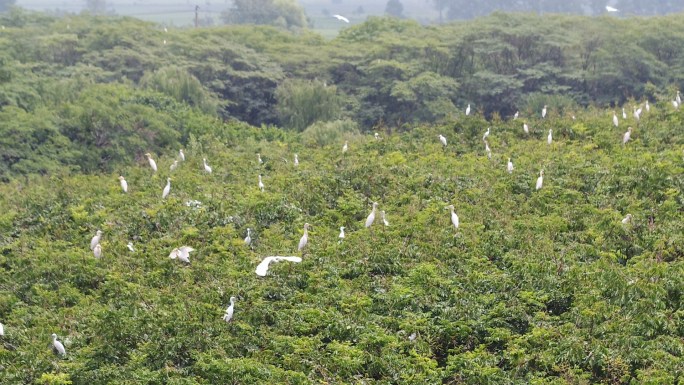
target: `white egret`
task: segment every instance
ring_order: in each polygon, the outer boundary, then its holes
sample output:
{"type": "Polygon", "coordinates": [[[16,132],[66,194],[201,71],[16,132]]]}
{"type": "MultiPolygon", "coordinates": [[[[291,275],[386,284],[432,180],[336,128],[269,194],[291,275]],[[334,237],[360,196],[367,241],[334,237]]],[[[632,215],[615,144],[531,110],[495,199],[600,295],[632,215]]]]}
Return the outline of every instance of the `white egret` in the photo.
{"type": "Polygon", "coordinates": [[[380,140],[380,137],[378,133],[376,132],[374,133],[374,137],[376,140],[380,140]]]}
{"type": "Polygon", "coordinates": [[[259,264],[256,269],[256,274],[259,276],[266,276],[269,268],[269,265],[273,262],[287,261],[296,263],[300,263],[302,260],[302,258],[294,256],[270,256],[264,258],[259,264]]]}
{"type": "Polygon", "coordinates": [[[640,112],[634,105],[633,110],[633,116],[638,122],[640,119],[640,112]]]}
{"type": "Polygon", "coordinates": [[[416,332],[414,332],[408,337],[409,341],[413,341],[412,342],[416,340],[417,336],[416,332]]]}
{"type": "Polygon", "coordinates": [[[542,170],[540,170],[539,177],[537,178],[536,185],[536,190],[540,190],[542,188],[543,184],[543,179],[544,171],[542,170]]]}
{"type": "Polygon", "coordinates": [[[386,220],[386,215],[384,210],[381,211],[381,216],[384,226],[389,226],[389,223],[387,219],[386,220]]]}
{"type": "Polygon", "coordinates": [[[171,164],[170,169],[172,171],[173,171],[177,168],[178,164],[178,160],[173,160],[175,161],[171,164]]]}
{"type": "Polygon", "coordinates": [[[299,165],[299,161],[298,156],[297,154],[294,154],[294,166],[298,166],[299,165]]]}
{"type": "Polygon", "coordinates": [[[103,234],[101,230],[97,230],[96,233],[96,235],[92,237],[90,244],[90,249],[93,250],[97,244],[99,244],[102,234],[103,234]]]}
{"type": "Polygon", "coordinates": [[[162,199],[164,199],[169,195],[171,187],[170,180],[170,178],[167,178],[167,183],[163,190],[162,197],[162,199]]]}
{"type": "Polygon", "coordinates": [[[164,32],[167,33],[168,31],[167,27],[164,27],[164,32]]]}
{"type": "Polygon", "coordinates": [[[346,23],[350,23],[349,19],[341,15],[337,14],[333,15],[333,17],[340,21],[342,21],[346,23]]]}
{"type": "Polygon", "coordinates": [[[553,139],[552,134],[552,129],[549,129],[549,132],[547,138],[547,142],[549,145],[552,144],[553,139]]]}
{"type": "Polygon", "coordinates": [[[618,127],[619,125],[619,121],[617,116],[615,112],[614,112],[612,120],[615,127],[618,127]]]}
{"type": "Polygon", "coordinates": [[[519,116],[519,111],[516,111],[513,118],[515,121],[519,116]]]}
{"type": "Polygon", "coordinates": [[[157,167],[156,163],[152,157],[150,153],[145,153],[147,154],[144,154],[147,158],[150,166],[153,170],[155,172],[157,171],[157,167]]]}
{"type": "Polygon", "coordinates": [[[222,318],[227,323],[231,321],[234,313],[234,309],[235,297],[231,296],[230,299],[230,304],[226,310],[222,318]]]}
{"type": "Polygon", "coordinates": [[[190,252],[195,251],[195,249],[191,247],[187,246],[181,246],[183,247],[173,249],[169,256],[169,258],[174,259],[178,258],[180,260],[186,263],[190,263],[189,256],[190,252]]]}
{"type": "Polygon", "coordinates": [[[63,345],[60,341],[57,340],[57,335],[53,333],[52,335],[53,347],[54,349],[59,355],[64,356],[66,355],[66,351],[63,345]]]}
{"type": "Polygon", "coordinates": [[[524,123],[523,125],[523,129],[525,133],[525,134],[529,134],[529,127],[527,123],[524,123]]]}
{"type": "Polygon", "coordinates": [[[541,115],[543,119],[544,118],[545,118],[547,114],[547,105],[544,105],[542,111],[541,115]]]}
{"type": "Polygon", "coordinates": [[[251,240],[252,242],[251,235],[251,229],[249,228],[247,228],[247,235],[244,239],[244,243],[249,246],[250,244],[251,246],[251,240]]]}
{"type": "Polygon", "coordinates": [[[179,158],[182,160],[180,161],[185,161],[185,155],[182,148],[181,150],[180,148],[179,153],[179,158]]]}
{"type": "Polygon", "coordinates": [[[203,163],[205,172],[206,172],[210,174],[212,173],[212,169],[207,163],[206,158],[203,158],[203,163]]]}
{"type": "Polygon", "coordinates": [[[465,111],[465,115],[468,116],[470,114],[471,110],[471,106],[472,105],[468,104],[466,109],[465,111]]]}
{"type": "Polygon", "coordinates": [[[344,146],[343,144],[342,150],[343,154],[347,152],[348,150],[348,141],[345,141],[344,146]]]}
{"type": "Polygon", "coordinates": [[[167,43],[166,39],[163,40],[163,45],[166,45],[167,43]]]}
{"type": "Polygon", "coordinates": [[[622,115],[623,119],[627,119],[627,115],[624,107],[622,107],[622,115]]]}
{"type": "Polygon", "coordinates": [[[439,139],[442,145],[445,147],[447,146],[447,140],[445,136],[444,138],[444,136],[440,134],[439,137],[439,139]]]}
{"type": "Polygon", "coordinates": [[[100,244],[99,243],[94,247],[93,251],[94,257],[100,259],[102,255],[102,249],[100,244]]]}
{"type": "Polygon", "coordinates": [[[624,225],[631,223],[632,219],[632,214],[627,214],[625,218],[623,219],[622,219],[621,223],[624,225]]]}
{"type": "Polygon", "coordinates": [[[606,4],[605,8],[607,12],[616,13],[614,12],[619,12],[618,9],[615,8],[607,5],[606,4]]]}
{"type": "Polygon", "coordinates": [[[487,141],[485,141],[485,149],[488,159],[491,159],[492,153],[487,141]]]}
{"type": "Polygon", "coordinates": [[[0,325],[0,336],[4,336],[4,326],[1,322],[0,325]]]}
{"type": "Polygon", "coordinates": [[[261,192],[264,192],[264,189],[265,187],[262,181],[262,175],[258,175],[258,186],[261,192]]]}
{"type": "Polygon", "coordinates": [[[486,141],[487,137],[490,135],[490,131],[491,127],[488,127],[487,131],[484,134],[482,139],[484,140],[482,141],[486,141]]]}
{"type": "Polygon", "coordinates": [[[340,243],[345,237],[345,233],[344,231],[345,227],[343,226],[340,227],[340,232],[338,238],[340,243]]]}
{"type": "Polygon", "coordinates": [[[257,153],[258,163],[258,164],[262,165],[260,164],[263,164],[263,161],[260,155],[260,153],[257,153]]]}
{"type": "Polygon", "coordinates": [[[632,129],[633,131],[632,127],[628,127],[628,128],[627,132],[624,133],[623,138],[623,145],[624,145],[630,140],[632,129]]]}
{"type": "Polygon", "coordinates": [[[508,157],[507,167],[507,171],[509,174],[513,172],[514,168],[513,164],[510,157],[509,159],[508,157]]]}
{"type": "Polygon", "coordinates": [[[124,193],[127,193],[128,187],[127,183],[124,177],[123,176],[119,176],[120,184],[122,189],[124,193]]]}
{"type": "Polygon", "coordinates": [[[675,100],[676,100],[679,105],[681,105],[682,102],[681,99],[680,91],[678,89],[676,96],[675,100]]]}
{"type": "Polygon", "coordinates": [[[678,109],[679,108],[679,104],[675,99],[674,101],[673,99],[672,104],[675,109],[678,109]]]}
{"type": "Polygon", "coordinates": [[[376,213],[376,211],[378,204],[377,202],[373,202],[372,206],[372,210],[370,214],[368,216],[365,223],[365,227],[368,228],[372,225],[375,219],[376,213]]]}
{"type": "Polygon", "coordinates": [[[298,246],[298,251],[302,251],[307,244],[308,242],[308,229],[310,225],[307,223],[305,223],[304,226],[304,232],[301,238],[300,239],[298,246]]]}
{"type": "Polygon", "coordinates": [[[446,207],[446,208],[450,210],[451,214],[451,221],[456,230],[459,226],[459,218],[455,211],[454,205],[450,205],[446,207]]]}
{"type": "Polygon", "coordinates": [[[133,242],[131,241],[129,241],[127,245],[128,250],[131,252],[135,252],[134,245],[133,247],[133,242]]]}
{"type": "Polygon", "coordinates": [[[646,112],[650,112],[650,105],[648,100],[645,101],[645,106],[646,112]]]}

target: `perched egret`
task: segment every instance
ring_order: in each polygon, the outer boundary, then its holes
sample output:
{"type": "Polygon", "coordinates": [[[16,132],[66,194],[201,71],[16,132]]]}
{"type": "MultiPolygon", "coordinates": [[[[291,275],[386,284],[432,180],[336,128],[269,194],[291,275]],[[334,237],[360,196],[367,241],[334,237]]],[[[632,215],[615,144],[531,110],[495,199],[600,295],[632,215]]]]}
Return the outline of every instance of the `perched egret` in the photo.
{"type": "Polygon", "coordinates": [[[543,119],[544,118],[545,118],[547,114],[547,105],[544,105],[542,111],[541,115],[543,119]]]}
{"type": "Polygon", "coordinates": [[[624,145],[629,141],[631,137],[632,127],[628,127],[628,128],[627,132],[624,133],[623,138],[623,145],[624,145]]]}
{"type": "Polygon", "coordinates": [[[120,184],[122,189],[124,193],[127,193],[128,187],[127,183],[124,177],[123,176],[119,176],[120,184]]]}
{"type": "Polygon", "coordinates": [[[440,134],[439,137],[439,139],[442,145],[445,147],[447,146],[447,140],[445,136],[444,138],[444,136],[440,134]]]}
{"type": "Polygon", "coordinates": [[[133,242],[131,241],[129,241],[127,245],[128,250],[131,252],[135,252],[134,245],[133,247],[133,242]]]}
{"type": "Polygon", "coordinates": [[[226,310],[225,309],[225,313],[222,318],[227,323],[231,321],[234,313],[234,307],[235,297],[231,296],[230,299],[230,304],[226,310]]]}
{"type": "Polygon", "coordinates": [[[650,112],[650,105],[648,100],[645,101],[645,106],[646,112],[650,112]]]}
{"type": "Polygon", "coordinates": [[[679,109],[679,104],[675,99],[674,101],[673,99],[672,104],[675,109],[679,109]]]}
{"type": "Polygon", "coordinates": [[[539,177],[537,178],[536,185],[536,190],[540,190],[542,188],[543,184],[543,179],[544,171],[542,170],[540,170],[539,177]]]}
{"type": "Polygon", "coordinates": [[[169,258],[174,259],[178,258],[180,260],[186,263],[190,263],[189,256],[190,252],[195,251],[195,249],[191,247],[187,246],[181,246],[183,247],[173,249],[169,256],[169,258]]]}
{"type": "Polygon", "coordinates": [[[525,133],[525,134],[529,134],[529,127],[527,123],[524,123],[523,125],[523,129],[525,133]]]}
{"type": "Polygon", "coordinates": [[[345,141],[344,146],[343,144],[342,150],[343,154],[347,152],[348,150],[348,141],[345,141]]]}
{"type": "Polygon", "coordinates": [[[507,170],[509,174],[513,172],[514,168],[513,164],[511,160],[511,158],[508,158],[507,166],[507,170]]]}
{"type": "Polygon", "coordinates": [[[486,141],[487,137],[490,135],[490,131],[491,127],[488,127],[487,131],[484,134],[482,139],[484,140],[482,141],[486,141]]]}
{"type": "Polygon", "coordinates": [[[624,107],[622,107],[622,115],[623,119],[627,119],[627,115],[624,107]]]}
{"type": "Polygon", "coordinates": [[[376,140],[380,140],[380,137],[378,133],[376,132],[374,133],[374,137],[376,140]]]}
{"type": "Polygon", "coordinates": [[[619,121],[617,116],[615,112],[614,112],[612,120],[615,127],[618,127],[619,125],[619,121]]]}
{"type": "Polygon", "coordinates": [[[471,111],[471,107],[470,104],[468,104],[466,110],[465,109],[465,114],[467,117],[470,113],[471,111]]]}
{"type": "Polygon", "coordinates": [[[342,21],[346,23],[350,23],[349,19],[341,15],[337,14],[333,15],[333,17],[340,21],[342,21]]]}
{"type": "Polygon", "coordinates": [[[273,262],[287,261],[296,263],[300,263],[302,260],[302,258],[294,256],[270,256],[264,258],[259,264],[256,269],[256,274],[259,276],[266,276],[269,268],[269,265],[273,262]]]}
{"type": "Polygon", "coordinates": [[[257,153],[258,163],[258,164],[262,165],[260,164],[263,164],[263,161],[260,155],[260,153],[257,153]]]}
{"type": "Polygon", "coordinates": [[[298,155],[296,154],[294,154],[294,166],[298,166],[299,164],[298,155]]]}
{"type": "Polygon", "coordinates": [[[607,5],[606,4],[605,8],[607,12],[616,13],[614,12],[619,12],[618,9],[615,8],[607,5]]]}
{"type": "Polygon", "coordinates": [[[623,219],[622,219],[621,223],[624,225],[631,223],[632,219],[632,214],[627,214],[625,218],[623,219]]]}
{"type": "Polygon", "coordinates": [[[164,27],[164,32],[167,33],[168,31],[167,27],[164,27]]]}
{"type": "Polygon", "coordinates": [[[163,40],[163,45],[166,45],[167,43],[166,39],[163,40]]]}
{"type": "Polygon", "coordinates": [[[340,242],[345,238],[345,234],[344,230],[346,228],[343,226],[340,227],[340,232],[338,237],[340,242]]]}
{"type": "Polygon", "coordinates": [[[640,119],[640,112],[634,105],[633,110],[633,116],[638,122],[640,119]]]}
{"type": "Polygon", "coordinates": [[[244,239],[244,243],[249,246],[250,244],[251,246],[251,240],[252,242],[251,235],[251,229],[249,228],[247,228],[247,235],[244,239]]]}
{"type": "Polygon", "coordinates": [[[491,150],[489,146],[487,141],[485,141],[485,149],[488,159],[491,159],[492,153],[491,155],[491,150]]]}
{"type": "Polygon", "coordinates": [[[173,160],[175,161],[171,164],[170,169],[172,171],[174,171],[178,166],[178,160],[173,160]]]}
{"type": "Polygon", "coordinates": [[[384,226],[389,226],[389,223],[387,219],[386,220],[386,215],[384,210],[381,211],[381,216],[384,226]]]}
{"type": "Polygon", "coordinates": [[[206,158],[203,158],[203,164],[205,172],[206,172],[210,174],[212,173],[212,169],[207,163],[206,158]]]}
{"type": "Polygon", "coordinates": [[[258,175],[258,186],[261,192],[264,192],[264,187],[265,187],[262,181],[262,175],[258,175]]]}
{"type": "Polygon", "coordinates": [[[1,322],[0,325],[0,336],[4,336],[4,326],[1,322]]]}
{"type": "Polygon", "coordinates": [[[450,205],[446,207],[449,209],[451,213],[451,221],[456,230],[459,226],[459,218],[457,214],[456,214],[454,210],[455,210],[454,205],[450,205]]]}
{"type": "Polygon", "coordinates": [[[552,129],[549,129],[549,132],[547,138],[547,142],[549,145],[552,144],[553,139],[552,134],[552,129]]]}
{"type": "Polygon", "coordinates": [[[147,158],[150,166],[153,170],[155,172],[157,171],[157,167],[156,163],[152,157],[150,153],[146,153],[145,155],[147,158]]]}
{"type": "Polygon", "coordinates": [[[298,251],[302,251],[307,244],[308,242],[308,231],[309,225],[310,224],[306,223],[304,225],[304,232],[301,238],[300,239],[298,246],[298,251]]]}
{"type": "Polygon", "coordinates": [[[54,349],[59,355],[64,356],[66,355],[66,351],[63,345],[60,341],[57,340],[57,335],[53,333],[52,335],[53,347],[54,349]]]}
{"type": "Polygon", "coordinates": [[[185,161],[185,155],[182,148],[181,150],[180,148],[179,153],[179,158],[182,160],[180,161],[185,161]]]}
{"type": "Polygon", "coordinates": [[[376,211],[378,204],[377,202],[373,202],[372,206],[372,210],[370,214],[368,216],[365,223],[365,227],[368,228],[372,225],[375,219],[376,213],[376,211]]]}
{"type": "Polygon", "coordinates": [[[408,340],[412,342],[416,340],[417,336],[416,332],[413,332],[410,336],[409,334],[408,340]]]}
{"type": "Polygon", "coordinates": [[[90,248],[92,251],[95,247],[95,246],[99,244],[102,235],[102,231],[101,230],[97,230],[96,233],[96,235],[92,237],[90,244],[90,248]]]}
{"type": "Polygon", "coordinates": [[[170,180],[170,178],[167,178],[167,183],[163,190],[162,195],[162,199],[164,199],[169,195],[171,187],[170,180]]]}
{"type": "Polygon", "coordinates": [[[516,111],[513,118],[515,121],[519,116],[519,111],[516,111]]]}
{"type": "Polygon", "coordinates": [[[94,257],[100,259],[102,255],[102,249],[100,244],[99,243],[94,247],[93,251],[94,257]]]}
{"type": "Polygon", "coordinates": [[[675,100],[676,100],[679,105],[681,105],[682,102],[681,99],[680,91],[678,89],[676,96],[675,100]]]}

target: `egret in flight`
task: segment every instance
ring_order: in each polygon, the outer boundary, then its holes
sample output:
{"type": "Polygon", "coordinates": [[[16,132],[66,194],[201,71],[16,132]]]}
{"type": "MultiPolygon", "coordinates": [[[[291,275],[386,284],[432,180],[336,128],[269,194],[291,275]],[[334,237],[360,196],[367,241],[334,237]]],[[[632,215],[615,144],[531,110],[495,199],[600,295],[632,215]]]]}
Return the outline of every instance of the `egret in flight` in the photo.
{"type": "Polygon", "coordinates": [[[262,181],[262,175],[258,175],[258,186],[261,192],[264,192],[264,189],[265,187],[262,181]]]}
{"type": "Polygon", "coordinates": [[[389,226],[389,223],[387,219],[386,220],[386,215],[384,210],[382,210],[381,213],[381,218],[385,227],[389,226]]]}
{"type": "Polygon", "coordinates": [[[163,190],[162,197],[162,199],[164,199],[169,195],[171,187],[170,180],[170,178],[167,178],[167,183],[163,190]]]}
{"type": "Polygon", "coordinates": [[[450,205],[446,208],[449,209],[451,213],[451,221],[456,230],[459,226],[459,218],[455,211],[454,205],[450,205]]]}
{"type": "Polygon", "coordinates": [[[181,160],[181,161],[185,161],[185,155],[182,148],[181,150],[180,148],[179,152],[179,156],[181,160]]]}
{"type": "Polygon", "coordinates": [[[119,176],[120,184],[122,189],[124,193],[127,193],[128,187],[127,183],[124,177],[123,176],[119,176]]]}
{"type": "Polygon", "coordinates": [[[445,147],[447,146],[447,140],[445,136],[444,138],[444,136],[440,134],[439,137],[439,139],[442,145],[445,147]]]}
{"type": "Polygon", "coordinates": [[[212,169],[207,163],[206,158],[203,158],[203,163],[205,172],[208,172],[206,173],[210,174],[212,173],[212,169]]]}
{"type": "Polygon", "coordinates": [[[465,111],[465,115],[468,116],[470,114],[471,110],[471,106],[472,105],[468,104],[466,109],[465,111]]]}
{"type": "Polygon", "coordinates": [[[99,243],[94,247],[93,252],[95,258],[100,259],[102,255],[102,249],[100,244],[99,243]]]}
{"type": "Polygon", "coordinates": [[[298,156],[297,154],[294,154],[294,166],[298,166],[299,165],[299,161],[298,156]]]}
{"type": "Polygon", "coordinates": [[[178,160],[174,160],[174,161],[170,166],[170,170],[173,171],[177,168],[178,164],[178,160]]]}
{"type": "Polygon", "coordinates": [[[618,117],[617,116],[615,112],[614,112],[612,120],[615,127],[618,127],[619,125],[618,117]]]}
{"type": "Polygon", "coordinates": [[[543,179],[544,171],[542,170],[540,170],[539,177],[537,178],[536,185],[536,190],[540,190],[542,188],[543,184],[543,179]]]}
{"type": "Polygon", "coordinates": [[[54,349],[59,355],[64,356],[66,355],[66,351],[63,345],[60,341],[57,340],[57,335],[53,333],[52,335],[53,347],[54,349]]]}
{"type": "Polygon", "coordinates": [[[343,241],[342,240],[345,238],[345,233],[344,231],[345,227],[343,226],[340,227],[340,232],[338,238],[339,239],[338,243],[343,241]]]}
{"type": "Polygon", "coordinates": [[[547,138],[547,142],[550,146],[551,145],[553,140],[552,133],[552,129],[549,129],[549,132],[547,138]]]}
{"type": "Polygon", "coordinates": [[[231,296],[230,299],[230,304],[226,310],[225,313],[222,318],[227,323],[231,321],[234,313],[234,307],[235,297],[231,296]]]}
{"type": "Polygon", "coordinates": [[[372,206],[372,210],[370,214],[368,216],[365,223],[365,227],[368,228],[372,225],[375,219],[376,213],[376,211],[378,204],[377,202],[373,202],[372,206]]]}
{"type": "Polygon", "coordinates": [[[337,14],[333,15],[333,17],[340,21],[342,21],[346,23],[350,23],[349,19],[341,15],[337,14]]]}
{"type": "Polygon", "coordinates": [[[304,232],[301,238],[300,239],[298,246],[298,251],[302,251],[304,249],[308,242],[308,229],[310,225],[306,222],[304,225],[304,232]]]}
{"type": "Polygon", "coordinates": [[[256,274],[262,277],[267,275],[269,267],[269,265],[273,262],[287,261],[296,263],[300,263],[302,260],[302,258],[294,256],[270,256],[264,258],[259,264],[256,269],[256,274]]]}
{"type": "Polygon", "coordinates": [[[627,132],[624,133],[623,138],[623,145],[624,145],[629,141],[631,137],[632,127],[628,127],[628,128],[627,132]]]}
{"type": "Polygon", "coordinates": [[[543,119],[544,118],[545,118],[547,114],[547,105],[544,105],[542,111],[541,115],[543,119]]]}
{"type": "Polygon", "coordinates": [[[631,223],[632,219],[632,214],[627,214],[626,217],[620,222],[624,225],[628,225],[627,224],[631,223]]]}
{"type": "Polygon", "coordinates": [[[525,133],[525,134],[529,134],[529,127],[527,123],[524,123],[523,125],[523,129],[525,133]]]}
{"type": "Polygon", "coordinates": [[[155,172],[157,171],[157,167],[156,163],[152,157],[150,153],[145,153],[147,154],[144,154],[147,158],[150,166],[153,170],[155,172]]]}
{"type": "Polygon", "coordinates": [[[102,235],[102,231],[101,230],[97,230],[96,233],[96,235],[92,237],[90,244],[90,248],[92,251],[95,247],[95,246],[99,244],[102,235]]]}
{"type": "Polygon", "coordinates": [[[251,235],[251,229],[249,228],[247,228],[247,235],[244,239],[244,243],[249,246],[250,244],[251,246],[251,240],[252,242],[251,235]]]}
{"type": "Polygon", "coordinates": [[[183,247],[173,249],[169,256],[169,258],[174,259],[178,258],[180,260],[186,263],[190,263],[189,256],[190,252],[195,251],[195,249],[191,247],[187,246],[181,246],[183,247]]]}
{"type": "Polygon", "coordinates": [[[607,5],[605,7],[606,11],[612,13],[619,12],[618,9],[615,8],[607,5]]]}
{"type": "Polygon", "coordinates": [[[513,164],[510,157],[509,159],[508,157],[507,167],[507,171],[509,174],[513,172],[514,168],[513,164]]]}

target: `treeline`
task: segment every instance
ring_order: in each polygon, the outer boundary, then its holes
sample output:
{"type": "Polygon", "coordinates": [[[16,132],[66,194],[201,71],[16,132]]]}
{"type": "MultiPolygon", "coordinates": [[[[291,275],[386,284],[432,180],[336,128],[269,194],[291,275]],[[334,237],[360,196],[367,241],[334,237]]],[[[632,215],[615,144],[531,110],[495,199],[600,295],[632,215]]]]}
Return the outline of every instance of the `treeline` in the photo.
{"type": "Polygon", "coordinates": [[[407,129],[414,125],[458,118],[469,103],[476,114],[511,116],[516,110],[531,112],[548,103],[563,112],[590,106],[621,105],[631,100],[669,100],[684,82],[684,16],[624,19],[549,15],[499,14],[473,21],[426,28],[414,22],[380,17],[346,29],[332,42],[304,29],[296,33],[269,27],[241,26],[165,31],[162,27],[130,18],[75,16],[58,18],[14,8],[0,17],[0,92],[2,147],[1,179],[29,172],[45,173],[57,165],[83,170],[108,170],[151,149],[175,147],[187,142],[193,130],[207,130],[216,119],[303,130],[315,123],[340,120],[364,130],[407,129]],[[25,143],[18,143],[16,137],[35,138],[25,143]],[[119,138],[135,143],[120,143],[119,138]]]}

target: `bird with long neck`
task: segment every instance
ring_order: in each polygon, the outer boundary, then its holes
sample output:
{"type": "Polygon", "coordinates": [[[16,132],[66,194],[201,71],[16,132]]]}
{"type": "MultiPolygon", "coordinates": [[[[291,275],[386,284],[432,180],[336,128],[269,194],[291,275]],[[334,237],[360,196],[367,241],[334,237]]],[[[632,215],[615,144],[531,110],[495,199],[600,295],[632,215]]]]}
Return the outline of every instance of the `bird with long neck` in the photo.
{"type": "Polygon", "coordinates": [[[157,166],[155,161],[152,157],[150,153],[145,153],[147,154],[144,154],[147,158],[150,166],[153,170],[155,173],[157,170],[157,166]]]}
{"type": "Polygon", "coordinates": [[[455,211],[454,205],[450,205],[446,208],[450,210],[450,213],[452,225],[456,228],[454,229],[458,229],[459,225],[459,218],[455,211]]]}
{"type": "Polygon", "coordinates": [[[127,193],[128,187],[128,185],[124,177],[123,176],[119,176],[120,184],[122,189],[124,193],[127,193]]]}
{"type": "Polygon", "coordinates": [[[536,186],[536,190],[540,190],[541,189],[543,185],[543,181],[544,171],[542,170],[540,170],[539,176],[537,179],[536,186]]]}
{"type": "Polygon", "coordinates": [[[373,202],[372,206],[372,210],[371,212],[368,216],[366,220],[365,225],[366,228],[370,228],[374,222],[376,214],[376,211],[378,204],[377,202],[373,202]]]}
{"type": "Polygon", "coordinates": [[[304,225],[304,231],[302,236],[300,239],[298,246],[298,251],[302,251],[306,246],[308,242],[308,229],[310,225],[306,222],[304,225]]]}

